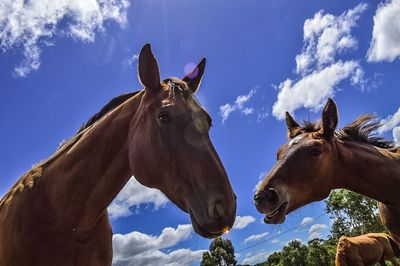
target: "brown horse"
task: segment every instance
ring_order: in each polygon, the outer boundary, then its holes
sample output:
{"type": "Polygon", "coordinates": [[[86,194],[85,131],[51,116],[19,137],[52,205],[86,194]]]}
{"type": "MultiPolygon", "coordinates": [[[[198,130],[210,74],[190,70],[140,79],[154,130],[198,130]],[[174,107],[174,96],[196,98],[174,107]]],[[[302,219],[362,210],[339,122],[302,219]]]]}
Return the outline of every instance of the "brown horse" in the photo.
{"type": "Polygon", "coordinates": [[[265,215],[265,222],[274,224],[284,222],[286,215],[294,210],[311,202],[320,200],[328,196],[332,189],[343,188],[362,194],[379,201],[381,219],[398,243],[400,238],[400,203],[399,199],[400,177],[400,150],[392,147],[392,143],[381,138],[370,136],[379,126],[372,115],[363,115],[353,122],[340,130],[336,130],[338,115],[335,103],[330,98],[322,111],[322,121],[318,123],[306,122],[301,126],[286,112],[289,142],[279,148],[277,155],[277,161],[258,188],[254,197],[256,208],[265,215]]]}
{"type": "Polygon", "coordinates": [[[110,265],[112,260],[112,232],[107,211],[107,207],[127,182],[132,175],[143,185],[161,190],[167,197],[181,209],[189,214],[195,231],[206,238],[218,236],[231,227],[235,219],[236,199],[224,168],[209,138],[211,119],[207,112],[199,105],[194,95],[200,84],[205,67],[204,58],[191,73],[182,79],[170,78],[160,81],[158,65],[149,45],[145,45],[140,52],[138,67],[140,81],[145,87],[142,91],[125,95],[115,98],[96,115],[69,141],[47,160],[37,165],[20,179],[2,199],[0,203],[0,265],[110,265]]]}
{"type": "Polygon", "coordinates": [[[385,260],[391,261],[392,265],[399,266],[394,255],[400,255],[400,251],[397,244],[389,235],[382,233],[369,233],[361,236],[351,237],[342,236],[339,240],[337,247],[336,260],[336,266],[343,266],[352,265],[356,266],[371,265],[375,265],[376,263],[380,263],[380,265],[386,265],[385,260]]]}

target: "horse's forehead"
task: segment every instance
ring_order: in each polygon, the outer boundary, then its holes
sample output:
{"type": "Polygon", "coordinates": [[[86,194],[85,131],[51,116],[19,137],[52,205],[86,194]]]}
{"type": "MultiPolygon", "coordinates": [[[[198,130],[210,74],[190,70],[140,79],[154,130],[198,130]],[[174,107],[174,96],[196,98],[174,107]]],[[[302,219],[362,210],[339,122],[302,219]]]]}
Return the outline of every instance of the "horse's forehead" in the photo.
{"type": "Polygon", "coordinates": [[[168,87],[175,86],[180,87],[178,88],[185,89],[187,87],[187,83],[180,79],[176,77],[170,77],[168,78],[163,80],[162,83],[166,84],[168,87]]]}
{"type": "Polygon", "coordinates": [[[289,141],[288,146],[289,149],[295,145],[299,143],[305,139],[306,138],[308,138],[304,135],[306,134],[302,134],[297,136],[296,137],[289,141]]]}

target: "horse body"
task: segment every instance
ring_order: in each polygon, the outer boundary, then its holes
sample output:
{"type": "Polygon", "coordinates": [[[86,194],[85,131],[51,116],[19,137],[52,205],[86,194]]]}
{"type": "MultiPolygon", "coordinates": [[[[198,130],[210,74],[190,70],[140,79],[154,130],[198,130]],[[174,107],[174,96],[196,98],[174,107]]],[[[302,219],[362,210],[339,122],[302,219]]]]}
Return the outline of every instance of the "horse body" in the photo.
{"type": "Polygon", "coordinates": [[[0,265],[110,265],[112,260],[112,230],[108,217],[107,208],[132,175],[145,186],[159,189],[174,203],[185,212],[189,213],[195,231],[205,237],[214,237],[220,235],[234,224],[236,208],[236,199],[223,166],[209,138],[208,134],[211,124],[211,118],[197,102],[193,94],[200,84],[206,61],[202,60],[192,73],[182,79],[172,78],[160,81],[157,62],[152,53],[148,44],[142,48],[139,58],[139,77],[145,89],[138,93],[116,98],[107,105],[92,119],[69,141],[47,160],[37,165],[30,171],[22,176],[0,201],[0,265]]]}
{"type": "Polygon", "coordinates": [[[332,189],[343,188],[351,190],[379,201],[381,219],[393,237],[400,243],[400,203],[398,199],[398,189],[400,185],[400,149],[393,148],[391,143],[381,138],[371,136],[371,133],[379,127],[379,123],[373,121],[374,117],[370,115],[364,115],[342,129],[336,130],[338,116],[336,104],[329,99],[322,113],[322,121],[318,123],[305,122],[301,127],[287,112],[286,118],[289,140],[287,144],[281,146],[278,151],[278,159],[272,170],[268,173],[259,187],[254,198],[257,209],[265,215],[265,223],[282,223],[288,213],[311,202],[321,200],[327,197],[332,189]]]}
{"type": "Polygon", "coordinates": [[[380,265],[386,265],[385,260],[391,261],[393,265],[399,265],[395,259],[394,250],[398,253],[398,245],[393,241],[389,235],[382,233],[370,233],[364,235],[353,237],[342,236],[338,241],[336,259],[336,266],[359,265],[361,266],[366,265],[375,265],[376,263],[380,263],[380,265]]]}

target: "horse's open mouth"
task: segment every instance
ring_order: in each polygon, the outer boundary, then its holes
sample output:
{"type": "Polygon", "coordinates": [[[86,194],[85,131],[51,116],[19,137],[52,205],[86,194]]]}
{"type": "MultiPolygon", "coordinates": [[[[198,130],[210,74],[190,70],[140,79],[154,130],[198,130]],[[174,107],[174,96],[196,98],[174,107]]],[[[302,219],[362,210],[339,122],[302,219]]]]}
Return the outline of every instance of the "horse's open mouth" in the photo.
{"type": "Polygon", "coordinates": [[[222,235],[224,232],[224,230],[222,230],[218,232],[211,232],[203,228],[197,221],[194,215],[190,209],[189,212],[191,219],[192,224],[195,231],[197,233],[203,237],[208,238],[215,238],[222,235]]]}
{"type": "Polygon", "coordinates": [[[288,206],[288,204],[289,203],[285,202],[281,204],[273,211],[265,214],[264,222],[270,224],[277,224],[282,223],[284,222],[288,206]]]}

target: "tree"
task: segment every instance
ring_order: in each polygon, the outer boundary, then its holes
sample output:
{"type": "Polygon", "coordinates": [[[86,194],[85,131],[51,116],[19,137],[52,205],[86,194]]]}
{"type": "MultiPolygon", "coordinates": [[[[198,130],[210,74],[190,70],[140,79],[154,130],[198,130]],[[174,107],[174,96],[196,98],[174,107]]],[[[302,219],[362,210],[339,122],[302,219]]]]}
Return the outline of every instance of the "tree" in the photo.
{"type": "Polygon", "coordinates": [[[300,241],[295,240],[290,242],[283,248],[283,249],[281,253],[281,262],[280,262],[282,266],[303,266],[307,265],[306,261],[307,251],[307,246],[302,244],[300,241]]]}
{"type": "Polygon", "coordinates": [[[267,261],[257,264],[255,265],[258,266],[280,266],[281,256],[281,252],[273,252],[267,259],[267,261]]]}
{"type": "Polygon", "coordinates": [[[226,239],[225,240],[220,237],[216,237],[212,242],[209,247],[209,251],[203,253],[202,260],[200,264],[202,266],[217,266],[221,265],[225,266],[234,266],[238,263],[235,259],[235,253],[234,248],[230,240],[226,239]]]}
{"type": "Polygon", "coordinates": [[[343,189],[339,190],[336,190],[332,192],[326,201],[326,212],[330,214],[331,217],[334,221],[332,226],[330,238],[336,241],[343,235],[354,236],[372,232],[381,232],[385,231],[385,227],[382,224],[378,213],[377,202],[374,200],[356,193],[343,189]]]}
{"type": "Polygon", "coordinates": [[[309,266],[334,265],[334,261],[331,258],[324,240],[320,239],[315,239],[308,242],[308,250],[306,260],[306,264],[309,266]]]}

